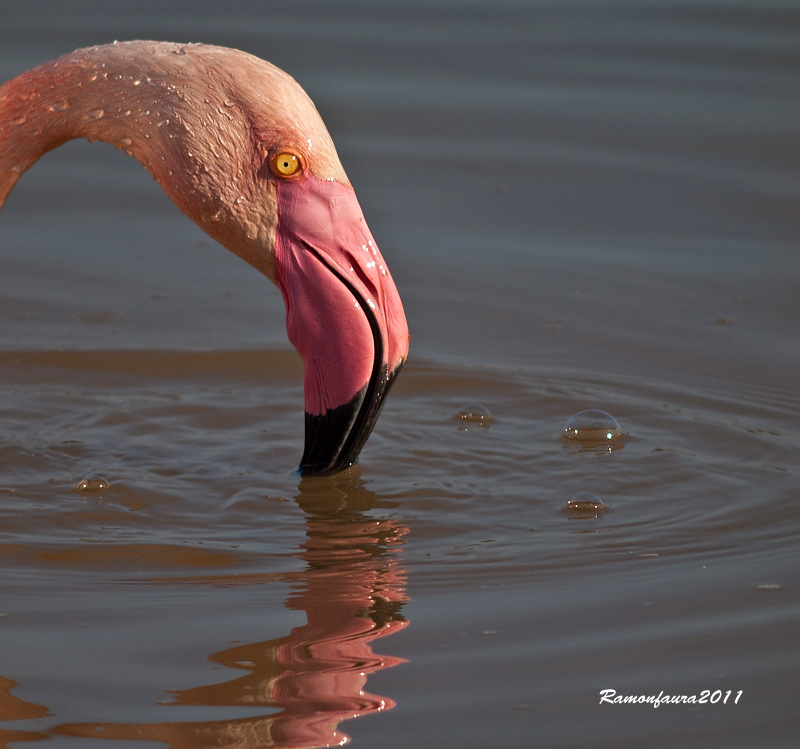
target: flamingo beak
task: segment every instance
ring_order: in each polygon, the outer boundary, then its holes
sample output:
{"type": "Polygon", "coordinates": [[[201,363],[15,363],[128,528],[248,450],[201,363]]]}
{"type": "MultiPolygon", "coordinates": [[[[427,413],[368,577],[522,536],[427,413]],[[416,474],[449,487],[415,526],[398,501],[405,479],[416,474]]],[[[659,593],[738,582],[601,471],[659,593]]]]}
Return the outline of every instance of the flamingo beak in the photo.
{"type": "Polygon", "coordinates": [[[278,218],[275,255],[276,279],[287,308],[287,334],[305,362],[305,451],[298,471],[305,475],[326,475],[345,469],[354,463],[373,428],[391,384],[406,359],[409,340],[407,324],[400,297],[386,265],[370,233],[352,187],[304,173],[301,177],[277,182],[278,218]]]}

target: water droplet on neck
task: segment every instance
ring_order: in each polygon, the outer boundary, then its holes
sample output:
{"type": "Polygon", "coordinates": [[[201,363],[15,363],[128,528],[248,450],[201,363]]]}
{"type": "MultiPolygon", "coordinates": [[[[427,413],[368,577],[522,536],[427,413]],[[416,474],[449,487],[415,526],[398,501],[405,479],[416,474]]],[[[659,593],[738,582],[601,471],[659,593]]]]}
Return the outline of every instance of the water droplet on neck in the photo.
{"type": "Polygon", "coordinates": [[[69,103],[65,100],[60,100],[55,102],[49,107],[50,111],[57,112],[65,111],[70,107],[69,103]]]}
{"type": "Polygon", "coordinates": [[[89,111],[86,115],[86,119],[99,119],[103,118],[105,113],[102,108],[97,108],[89,111]]]}

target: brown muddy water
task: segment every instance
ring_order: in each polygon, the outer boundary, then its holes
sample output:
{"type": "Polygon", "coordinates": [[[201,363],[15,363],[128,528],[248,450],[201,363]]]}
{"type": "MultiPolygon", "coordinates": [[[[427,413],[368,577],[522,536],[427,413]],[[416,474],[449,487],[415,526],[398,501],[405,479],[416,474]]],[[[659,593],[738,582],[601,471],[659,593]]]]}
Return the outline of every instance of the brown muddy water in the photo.
{"type": "Polygon", "coordinates": [[[0,79],[87,44],[139,37],[216,43],[244,49],[288,69],[317,101],[404,299],[412,332],[411,357],[357,466],[338,477],[302,480],[292,473],[302,453],[302,367],[285,334],[278,290],[184,219],[137,163],[107,146],[73,142],[47,156],[20,180],[0,219],[0,746],[74,747],[316,747],[350,742],[356,747],[776,747],[797,745],[800,660],[800,396],[800,262],[797,249],[800,199],[800,10],[794,2],[519,2],[140,3],[119,6],[91,1],[19,3],[0,11],[0,79]],[[600,443],[563,439],[568,420],[588,408],[614,416],[623,435],[600,443]],[[618,704],[605,692],[663,701],[618,704]]]}

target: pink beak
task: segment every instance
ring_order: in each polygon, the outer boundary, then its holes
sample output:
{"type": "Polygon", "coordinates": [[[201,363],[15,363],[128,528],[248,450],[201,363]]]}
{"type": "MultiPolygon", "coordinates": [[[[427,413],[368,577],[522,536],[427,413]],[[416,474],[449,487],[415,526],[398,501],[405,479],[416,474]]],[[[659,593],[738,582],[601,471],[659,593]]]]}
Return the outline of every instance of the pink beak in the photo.
{"type": "Polygon", "coordinates": [[[286,303],[288,335],[305,363],[305,449],[299,471],[304,474],[329,474],[352,466],[371,432],[393,380],[407,357],[409,340],[408,329],[400,297],[384,261],[370,233],[352,187],[333,181],[322,181],[308,171],[297,178],[277,181],[278,219],[275,255],[276,280],[286,303]]]}

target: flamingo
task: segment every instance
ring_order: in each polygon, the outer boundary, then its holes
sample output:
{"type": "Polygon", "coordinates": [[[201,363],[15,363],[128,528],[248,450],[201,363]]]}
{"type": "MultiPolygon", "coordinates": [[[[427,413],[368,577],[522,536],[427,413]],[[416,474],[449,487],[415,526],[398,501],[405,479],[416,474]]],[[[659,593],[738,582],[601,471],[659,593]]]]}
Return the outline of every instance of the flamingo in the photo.
{"type": "Polygon", "coordinates": [[[135,157],[149,171],[173,202],[209,235],[276,283],[285,302],[287,334],[304,361],[305,443],[299,473],[326,475],[352,466],[372,430],[389,388],[408,356],[408,328],[400,296],[373,237],[323,121],[309,97],[289,75],[268,62],[238,50],[216,46],[148,41],[127,41],[81,49],[23,73],[0,86],[0,208],[21,175],[45,153],[74,138],[105,141],[135,157]]]}

